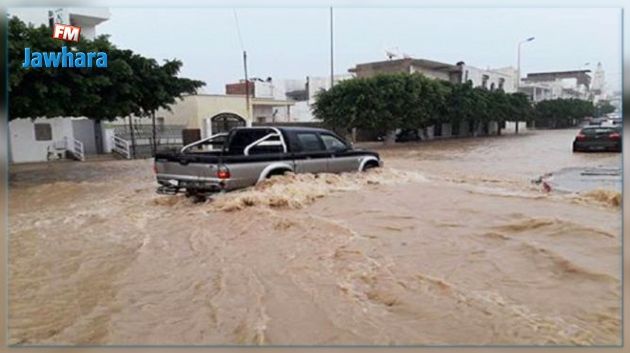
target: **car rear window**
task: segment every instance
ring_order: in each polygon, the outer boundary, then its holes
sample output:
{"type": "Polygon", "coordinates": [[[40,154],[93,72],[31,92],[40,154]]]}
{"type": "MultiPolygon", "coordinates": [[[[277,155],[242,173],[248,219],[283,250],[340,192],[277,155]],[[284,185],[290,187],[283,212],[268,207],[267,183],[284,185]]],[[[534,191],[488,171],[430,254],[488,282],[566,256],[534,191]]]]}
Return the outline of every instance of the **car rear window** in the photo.
{"type": "Polygon", "coordinates": [[[581,130],[581,133],[588,136],[591,135],[596,135],[609,134],[617,131],[613,128],[586,128],[581,130]]]}
{"type": "Polygon", "coordinates": [[[228,150],[228,154],[235,155],[243,154],[245,147],[257,140],[273,132],[273,130],[267,129],[243,129],[241,130],[237,130],[233,132],[229,139],[228,150]]]}

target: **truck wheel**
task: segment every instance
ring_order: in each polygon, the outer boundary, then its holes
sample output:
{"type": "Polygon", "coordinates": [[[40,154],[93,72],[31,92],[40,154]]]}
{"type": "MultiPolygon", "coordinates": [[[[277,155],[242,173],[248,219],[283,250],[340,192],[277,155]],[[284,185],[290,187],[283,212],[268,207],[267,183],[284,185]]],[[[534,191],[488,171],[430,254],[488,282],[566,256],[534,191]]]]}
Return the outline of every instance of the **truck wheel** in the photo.
{"type": "Polygon", "coordinates": [[[274,176],[279,176],[284,175],[291,171],[284,169],[275,169],[277,170],[272,170],[268,175],[267,173],[266,179],[269,179],[274,176]]]}
{"type": "Polygon", "coordinates": [[[379,166],[379,164],[377,162],[373,161],[368,161],[364,166],[362,170],[364,172],[365,172],[371,169],[378,168],[379,166]]]}

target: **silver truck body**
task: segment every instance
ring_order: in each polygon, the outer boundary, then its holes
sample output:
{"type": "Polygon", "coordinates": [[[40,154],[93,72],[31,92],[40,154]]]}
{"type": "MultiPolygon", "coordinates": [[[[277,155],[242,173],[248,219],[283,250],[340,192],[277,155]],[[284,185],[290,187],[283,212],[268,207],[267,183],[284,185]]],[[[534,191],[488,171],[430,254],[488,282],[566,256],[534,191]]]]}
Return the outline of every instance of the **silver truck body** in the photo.
{"type": "Polygon", "coordinates": [[[297,128],[258,127],[254,128],[238,128],[231,130],[229,134],[218,134],[183,147],[178,153],[163,154],[157,153],[155,160],[156,179],[161,186],[158,191],[171,194],[185,190],[190,193],[208,193],[232,190],[251,186],[271,176],[288,172],[299,173],[335,173],[359,171],[383,165],[377,153],[367,151],[355,150],[334,133],[323,129],[297,128]],[[195,152],[191,150],[224,138],[221,150],[195,152]],[[245,140],[248,144],[234,147],[238,139],[245,140]],[[248,139],[241,136],[258,137],[248,139]]]}

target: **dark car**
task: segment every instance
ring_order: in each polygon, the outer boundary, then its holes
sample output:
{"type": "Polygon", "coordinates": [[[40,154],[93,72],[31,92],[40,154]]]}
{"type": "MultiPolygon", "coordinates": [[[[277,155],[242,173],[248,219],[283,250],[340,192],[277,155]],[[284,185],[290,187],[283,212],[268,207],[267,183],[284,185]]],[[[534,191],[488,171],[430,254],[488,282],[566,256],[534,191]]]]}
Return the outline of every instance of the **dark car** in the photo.
{"type": "Polygon", "coordinates": [[[581,129],[575,138],[573,144],[573,152],[586,151],[604,151],[621,152],[622,148],[622,144],[621,127],[616,127],[589,126],[581,129]]]}

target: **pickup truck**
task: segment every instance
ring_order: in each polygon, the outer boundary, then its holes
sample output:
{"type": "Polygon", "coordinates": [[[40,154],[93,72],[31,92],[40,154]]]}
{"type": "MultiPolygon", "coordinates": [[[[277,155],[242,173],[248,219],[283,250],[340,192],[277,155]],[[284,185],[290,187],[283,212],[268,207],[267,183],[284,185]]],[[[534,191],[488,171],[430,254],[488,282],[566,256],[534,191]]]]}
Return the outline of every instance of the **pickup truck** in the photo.
{"type": "Polygon", "coordinates": [[[332,132],[324,129],[315,128],[281,127],[244,127],[231,129],[228,133],[216,134],[185,146],[178,151],[156,153],[154,169],[159,184],[158,193],[165,194],[176,194],[184,191],[187,196],[204,197],[212,193],[248,187],[275,175],[280,175],[288,172],[299,173],[336,173],[365,170],[383,166],[378,153],[356,149],[332,132]]]}

